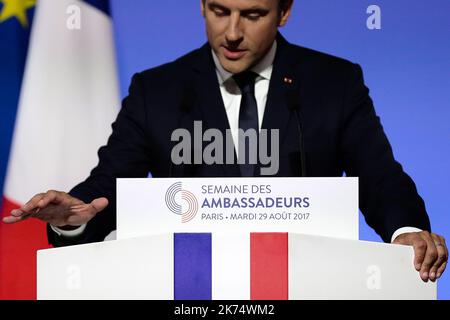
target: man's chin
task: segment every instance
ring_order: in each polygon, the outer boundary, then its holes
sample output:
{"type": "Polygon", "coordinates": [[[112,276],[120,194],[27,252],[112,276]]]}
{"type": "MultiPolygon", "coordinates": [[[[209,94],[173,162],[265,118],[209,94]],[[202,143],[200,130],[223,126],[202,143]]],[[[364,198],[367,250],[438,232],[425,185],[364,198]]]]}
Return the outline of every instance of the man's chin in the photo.
{"type": "Polygon", "coordinates": [[[226,61],[222,60],[221,63],[222,67],[227,71],[233,74],[236,74],[245,71],[250,68],[250,64],[243,61],[235,60],[236,61],[231,61],[227,59],[224,60],[226,61]]]}

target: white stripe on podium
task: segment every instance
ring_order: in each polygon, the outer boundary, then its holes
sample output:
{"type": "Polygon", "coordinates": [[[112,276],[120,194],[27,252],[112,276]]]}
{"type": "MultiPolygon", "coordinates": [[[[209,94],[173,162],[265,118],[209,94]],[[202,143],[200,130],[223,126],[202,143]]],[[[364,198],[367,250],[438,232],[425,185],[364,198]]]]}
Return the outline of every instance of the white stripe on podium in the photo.
{"type": "Polygon", "coordinates": [[[250,300],[250,234],[226,234],[212,233],[212,300],[250,300]]]}

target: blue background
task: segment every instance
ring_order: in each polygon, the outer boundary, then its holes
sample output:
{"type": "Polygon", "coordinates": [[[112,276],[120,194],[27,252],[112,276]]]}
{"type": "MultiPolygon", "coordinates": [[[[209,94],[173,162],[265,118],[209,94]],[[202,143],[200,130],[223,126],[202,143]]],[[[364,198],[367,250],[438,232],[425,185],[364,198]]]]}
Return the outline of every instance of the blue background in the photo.
{"type": "MultiPolygon", "coordinates": [[[[450,238],[450,227],[447,204],[450,184],[450,0],[398,0],[394,1],[334,0],[296,0],[291,18],[287,26],[281,30],[290,42],[346,58],[361,65],[377,111],[393,147],[395,155],[415,181],[418,189],[425,201],[434,232],[450,238]],[[370,30],[366,28],[367,7],[373,4],[380,6],[382,14],[381,30],[370,30]]],[[[122,96],[126,94],[132,73],[170,61],[206,42],[203,20],[200,14],[200,0],[166,0],[162,1],[134,0],[111,0],[111,10],[114,23],[122,96]]],[[[16,110],[6,110],[2,108],[0,147],[0,187],[3,183],[13,124],[12,119],[16,110]]],[[[439,282],[439,299],[450,299],[450,269],[439,282]]],[[[361,215],[360,238],[365,240],[380,241],[379,236],[366,226],[361,215]]]]}

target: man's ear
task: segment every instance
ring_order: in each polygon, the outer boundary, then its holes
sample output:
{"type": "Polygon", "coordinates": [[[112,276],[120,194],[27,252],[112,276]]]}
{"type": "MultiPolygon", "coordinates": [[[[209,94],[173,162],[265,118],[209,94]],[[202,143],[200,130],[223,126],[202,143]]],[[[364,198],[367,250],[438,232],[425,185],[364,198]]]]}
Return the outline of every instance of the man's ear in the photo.
{"type": "Polygon", "coordinates": [[[201,14],[204,18],[205,16],[205,1],[207,0],[200,0],[201,5],[200,9],[201,7],[201,14]]]}
{"type": "Polygon", "coordinates": [[[291,14],[292,9],[294,0],[291,0],[285,8],[281,11],[279,24],[278,25],[279,27],[283,27],[287,22],[291,14]]]}

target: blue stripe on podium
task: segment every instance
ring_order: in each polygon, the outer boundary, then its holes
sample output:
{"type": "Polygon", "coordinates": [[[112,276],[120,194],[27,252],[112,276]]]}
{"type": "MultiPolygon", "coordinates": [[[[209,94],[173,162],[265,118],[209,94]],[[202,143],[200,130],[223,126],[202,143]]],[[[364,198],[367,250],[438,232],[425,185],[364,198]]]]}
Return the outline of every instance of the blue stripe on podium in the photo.
{"type": "Polygon", "coordinates": [[[174,234],[174,300],[211,300],[212,294],[212,266],[211,243],[211,233],[198,233],[194,234],[184,233],[174,234]]]}

